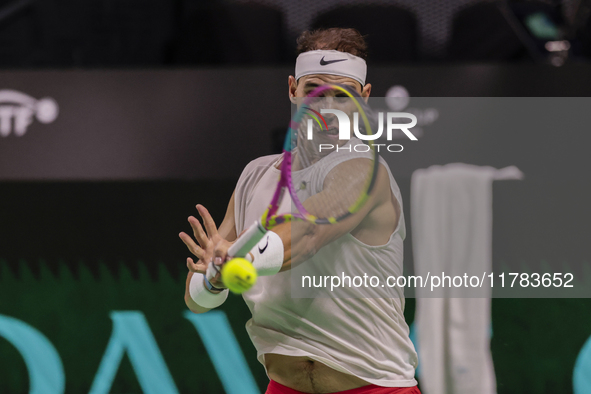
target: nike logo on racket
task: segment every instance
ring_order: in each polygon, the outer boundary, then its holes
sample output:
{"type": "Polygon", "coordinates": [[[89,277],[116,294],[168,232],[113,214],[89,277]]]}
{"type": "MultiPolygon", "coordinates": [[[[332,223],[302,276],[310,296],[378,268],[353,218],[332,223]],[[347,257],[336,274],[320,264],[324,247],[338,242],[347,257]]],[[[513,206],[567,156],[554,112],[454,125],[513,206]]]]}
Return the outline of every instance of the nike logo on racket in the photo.
{"type": "Polygon", "coordinates": [[[323,55],[323,57],[320,61],[320,65],[323,66],[334,63],[339,62],[345,61],[349,59],[341,59],[325,61],[323,55]]]}
{"type": "Polygon", "coordinates": [[[260,245],[258,248],[259,250],[260,255],[261,254],[266,250],[268,246],[269,236],[267,236],[267,241],[265,247],[261,249],[260,245]]]}

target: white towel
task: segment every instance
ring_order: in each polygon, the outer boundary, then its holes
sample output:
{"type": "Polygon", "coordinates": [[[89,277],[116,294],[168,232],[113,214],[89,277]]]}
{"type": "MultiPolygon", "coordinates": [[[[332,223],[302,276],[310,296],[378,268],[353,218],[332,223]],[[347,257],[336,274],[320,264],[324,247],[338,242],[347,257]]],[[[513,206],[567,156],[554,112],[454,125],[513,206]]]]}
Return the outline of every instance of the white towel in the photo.
{"type": "MultiPolygon", "coordinates": [[[[490,274],[492,270],[492,181],[496,179],[523,179],[523,174],[514,166],[498,170],[491,167],[483,167],[459,163],[454,163],[415,171],[411,183],[411,215],[415,276],[440,275],[444,272],[446,276],[481,276],[490,274]]],[[[457,288],[446,284],[436,292],[431,292],[429,288],[417,289],[416,329],[419,346],[420,378],[421,389],[424,394],[496,394],[496,384],[490,349],[490,285],[475,289],[462,287],[457,288]]]]}

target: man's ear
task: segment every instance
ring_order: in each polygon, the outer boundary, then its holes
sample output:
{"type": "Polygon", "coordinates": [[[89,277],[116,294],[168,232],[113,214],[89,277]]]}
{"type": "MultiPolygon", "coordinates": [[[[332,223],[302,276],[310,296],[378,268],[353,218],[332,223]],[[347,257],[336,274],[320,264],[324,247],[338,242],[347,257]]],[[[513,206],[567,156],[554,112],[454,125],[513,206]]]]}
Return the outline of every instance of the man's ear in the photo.
{"type": "Polygon", "coordinates": [[[371,84],[368,83],[363,87],[361,95],[365,100],[367,102],[371,93],[371,84]]]}
{"type": "Polygon", "coordinates": [[[288,79],[288,84],[289,90],[288,92],[290,101],[293,103],[296,103],[296,98],[297,82],[295,78],[295,77],[290,75],[288,79]]]}

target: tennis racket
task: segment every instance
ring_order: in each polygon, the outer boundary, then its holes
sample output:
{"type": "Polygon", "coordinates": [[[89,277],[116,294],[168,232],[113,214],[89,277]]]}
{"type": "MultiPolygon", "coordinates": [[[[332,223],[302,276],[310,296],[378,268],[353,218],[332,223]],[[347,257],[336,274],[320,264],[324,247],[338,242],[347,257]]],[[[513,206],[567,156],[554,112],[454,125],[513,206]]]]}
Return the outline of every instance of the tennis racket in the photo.
{"type": "MultiPolygon", "coordinates": [[[[317,87],[305,97],[292,118],[286,135],[280,167],[280,176],[272,199],[262,216],[242,234],[228,250],[228,256],[245,258],[252,248],[263,239],[267,231],[280,224],[293,221],[304,221],[317,225],[331,225],[342,221],[359,211],[368,199],[375,183],[379,163],[378,156],[372,142],[372,130],[368,115],[367,105],[357,92],[350,88],[339,84],[326,84],[317,87]],[[324,199],[315,199],[313,206],[306,209],[298,196],[291,167],[295,159],[299,167],[316,165],[334,155],[334,150],[319,158],[317,152],[318,145],[328,140],[336,142],[335,127],[330,127],[320,112],[320,108],[328,101],[331,108],[346,107],[357,113],[354,118],[358,123],[357,131],[366,135],[365,141],[356,140],[359,145],[354,148],[365,153],[348,162],[346,174],[333,181],[337,183],[337,194],[324,199]],[[291,198],[292,208],[290,213],[278,214],[278,209],[287,190],[291,198]],[[310,129],[313,124],[317,138],[311,137],[310,129]]],[[[351,143],[353,139],[339,143],[351,143]]],[[[241,278],[232,278],[236,281],[241,278]]]]}

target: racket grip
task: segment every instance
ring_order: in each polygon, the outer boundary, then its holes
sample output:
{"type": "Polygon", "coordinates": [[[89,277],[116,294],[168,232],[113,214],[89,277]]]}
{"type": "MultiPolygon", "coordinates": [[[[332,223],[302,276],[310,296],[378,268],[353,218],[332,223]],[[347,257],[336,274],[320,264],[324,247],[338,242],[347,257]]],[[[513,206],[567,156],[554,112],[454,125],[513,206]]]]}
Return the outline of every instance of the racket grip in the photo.
{"type": "Polygon", "coordinates": [[[267,231],[257,219],[245,232],[236,241],[228,250],[228,255],[234,257],[246,257],[250,251],[265,235],[267,231]]]}

